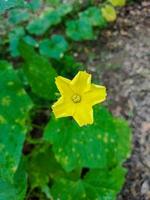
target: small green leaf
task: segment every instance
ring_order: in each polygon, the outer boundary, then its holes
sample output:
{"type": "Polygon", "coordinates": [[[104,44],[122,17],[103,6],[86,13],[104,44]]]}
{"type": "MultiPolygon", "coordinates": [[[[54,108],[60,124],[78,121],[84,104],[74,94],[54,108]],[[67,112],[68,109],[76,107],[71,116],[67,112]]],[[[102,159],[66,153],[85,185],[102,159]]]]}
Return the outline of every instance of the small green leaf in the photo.
{"type": "Polygon", "coordinates": [[[107,26],[107,22],[104,17],[103,17],[100,9],[96,7],[92,7],[88,8],[88,9],[84,11],[79,14],[80,18],[85,18],[89,21],[92,26],[98,26],[102,28],[103,28],[107,26]]]}
{"type": "Polygon", "coordinates": [[[13,7],[24,6],[24,1],[22,0],[1,0],[0,3],[0,15],[2,12],[2,14],[8,9],[9,9],[13,7]]]}
{"type": "Polygon", "coordinates": [[[48,100],[55,99],[55,95],[56,89],[55,82],[54,80],[57,75],[55,69],[53,69],[53,68],[48,60],[44,57],[37,54],[34,50],[32,46],[30,46],[24,42],[22,41],[20,44],[20,52],[25,61],[25,64],[23,65],[23,69],[26,76],[31,87],[33,92],[38,96],[44,98],[48,100]]]}
{"type": "Polygon", "coordinates": [[[30,21],[27,27],[27,29],[29,32],[29,33],[37,35],[41,35],[45,33],[52,25],[58,24],[61,20],[60,16],[57,13],[57,12],[51,10],[49,11],[48,11],[44,13],[38,17],[37,16],[34,20],[30,21]]]}
{"type": "Polygon", "coordinates": [[[62,17],[66,15],[72,11],[73,7],[71,4],[67,3],[64,3],[66,4],[61,4],[63,5],[59,6],[57,10],[56,10],[59,16],[62,17]]]}
{"type": "Polygon", "coordinates": [[[53,35],[51,39],[52,40],[46,39],[40,42],[39,46],[40,50],[40,52],[41,54],[51,58],[58,59],[62,58],[64,56],[64,52],[66,51],[68,47],[68,43],[66,41],[63,36],[59,35],[53,35]]]}
{"type": "Polygon", "coordinates": [[[34,47],[38,47],[39,45],[37,41],[32,37],[29,35],[27,35],[23,37],[23,40],[28,44],[34,47]]]}
{"type": "Polygon", "coordinates": [[[76,61],[74,57],[71,55],[69,55],[68,53],[64,55],[64,57],[60,60],[53,60],[53,64],[57,69],[57,73],[58,71],[59,75],[64,76],[73,77],[77,74],[79,70],[83,70],[83,66],[82,63],[76,61]]]}
{"type": "Polygon", "coordinates": [[[20,55],[19,50],[18,52],[18,47],[19,41],[25,34],[25,32],[23,28],[21,27],[17,27],[9,33],[9,50],[12,57],[16,57],[20,55]]]}
{"type": "Polygon", "coordinates": [[[72,11],[72,6],[69,4],[64,4],[60,6],[57,9],[53,10],[51,9],[42,13],[39,17],[37,17],[30,22],[29,23],[27,27],[27,29],[31,34],[40,35],[44,34],[51,26],[56,25],[61,22],[62,17],[66,15],[72,11]]]}
{"type": "Polygon", "coordinates": [[[23,144],[25,139],[25,135],[29,128],[27,124],[26,125],[26,121],[29,117],[29,111],[32,107],[32,103],[29,97],[26,93],[21,84],[16,74],[12,68],[12,66],[8,63],[4,61],[0,61],[0,78],[1,82],[0,87],[1,92],[0,95],[0,147],[0,177],[4,179],[11,180],[12,180],[13,177],[17,169],[20,159],[22,151],[23,144]]]}
{"type": "Polygon", "coordinates": [[[91,25],[87,19],[87,18],[82,19],[81,17],[79,20],[72,20],[67,22],[66,24],[67,28],[66,26],[66,32],[67,36],[71,38],[71,39],[76,41],[89,40],[94,39],[94,35],[93,30],[91,25]]]}
{"type": "Polygon", "coordinates": [[[44,0],[32,0],[28,1],[28,3],[26,5],[27,8],[32,10],[35,11],[39,10],[41,8],[43,1],[44,0]]]}
{"type": "MultiPolygon", "coordinates": [[[[56,119],[52,118],[47,126],[45,130],[44,137],[49,143],[53,144],[53,150],[56,158],[59,163],[63,166],[66,171],[70,171],[73,169],[83,167],[95,168],[99,168],[104,169],[112,167],[118,163],[122,163],[127,157],[130,151],[130,132],[129,128],[125,125],[125,131],[121,132],[121,128],[118,128],[118,123],[117,118],[114,123],[114,119],[112,116],[105,108],[101,107],[97,107],[94,118],[95,120],[94,124],[81,128],[71,119],[67,118],[60,119],[56,119]],[[122,147],[123,152],[120,151],[122,147]]],[[[123,129],[125,123],[121,123],[122,129],[123,129]]]]}
{"type": "Polygon", "coordinates": [[[10,23],[16,24],[26,21],[30,18],[30,14],[29,13],[27,10],[19,9],[14,9],[10,11],[9,14],[8,19],[10,23]]]}

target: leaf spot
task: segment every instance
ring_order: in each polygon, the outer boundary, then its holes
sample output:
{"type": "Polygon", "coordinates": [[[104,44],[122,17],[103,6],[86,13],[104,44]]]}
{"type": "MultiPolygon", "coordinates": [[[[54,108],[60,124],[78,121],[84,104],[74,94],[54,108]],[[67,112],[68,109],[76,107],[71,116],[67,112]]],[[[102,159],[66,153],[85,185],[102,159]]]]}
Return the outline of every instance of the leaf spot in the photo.
{"type": "Polygon", "coordinates": [[[101,134],[98,134],[97,137],[98,140],[101,140],[102,137],[101,134]]]}
{"type": "Polygon", "coordinates": [[[10,81],[6,84],[9,86],[15,85],[14,84],[14,82],[12,81],[10,81]]]}
{"type": "Polygon", "coordinates": [[[2,98],[1,103],[2,106],[9,106],[11,102],[11,98],[8,96],[6,96],[2,98]]]}
{"type": "Polygon", "coordinates": [[[115,141],[112,137],[110,140],[111,143],[114,143],[115,141]]]}
{"type": "Polygon", "coordinates": [[[108,136],[107,133],[104,137],[103,141],[105,142],[103,143],[108,143],[108,136]]]}
{"type": "Polygon", "coordinates": [[[22,89],[18,91],[17,94],[18,96],[22,96],[26,95],[26,93],[24,89],[22,89]]]}
{"type": "Polygon", "coordinates": [[[0,116],[0,124],[5,124],[6,123],[6,119],[1,115],[0,116]]]}

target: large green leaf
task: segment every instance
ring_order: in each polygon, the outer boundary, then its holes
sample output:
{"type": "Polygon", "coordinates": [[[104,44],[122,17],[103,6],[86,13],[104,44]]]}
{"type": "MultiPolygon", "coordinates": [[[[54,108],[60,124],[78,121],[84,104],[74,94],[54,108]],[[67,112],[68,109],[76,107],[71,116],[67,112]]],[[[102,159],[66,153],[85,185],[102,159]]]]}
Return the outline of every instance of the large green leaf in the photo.
{"type": "Polygon", "coordinates": [[[42,41],[41,41],[39,45],[40,51],[41,54],[51,58],[58,59],[62,58],[64,56],[64,52],[66,51],[68,47],[68,43],[66,41],[63,36],[59,35],[53,35],[51,38],[51,40],[47,39],[45,39],[42,41]]]}
{"type": "Polygon", "coordinates": [[[76,167],[81,168],[79,167],[99,168],[103,169],[106,168],[110,168],[118,163],[122,163],[127,157],[130,151],[130,130],[125,122],[113,118],[111,114],[103,107],[96,107],[94,119],[96,120],[93,125],[88,126],[81,128],[70,118],[57,119],[53,118],[50,121],[45,130],[44,137],[49,143],[53,144],[53,149],[55,156],[57,160],[65,169],[65,170],[70,171],[76,167]]]}
{"type": "Polygon", "coordinates": [[[24,5],[24,1],[22,0],[1,0],[0,3],[0,14],[3,13],[8,9],[14,7],[23,6],[24,5]]]}
{"type": "Polygon", "coordinates": [[[32,107],[32,103],[30,99],[23,88],[16,74],[12,68],[12,66],[8,63],[4,61],[0,61],[0,117],[0,171],[0,177],[4,179],[9,179],[10,181],[13,177],[15,172],[16,172],[21,155],[26,132],[27,132],[29,128],[27,124],[26,125],[26,121],[29,117],[29,111],[32,107]]]}
{"type": "Polygon", "coordinates": [[[20,44],[20,52],[25,61],[25,64],[23,65],[23,69],[28,79],[28,81],[31,87],[33,92],[40,97],[44,98],[48,100],[53,99],[55,99],[55,95],[56,89],[55,82],[54,80],[57,74],[56,73],[55,69],[53,69],[53,68],[48,60],[44,57],[39,55],[34,51],[33,47],[29,46],[29,45],[22,41],[20,44]]]}
{"type": "Polygon", "coordinates": [[[125,171],[122,167],[117,167],[113,169],[108,171],[98,169],[96,170],[92,170],[88,172],[84,179],[80,179],[77,181],[72,181],[68,179],[64,179],[62,178],[57,180],[54,184],[52,188],[52,194],[54,199],[68,200],[72,200],[76,199],[81,200],[92,200],[90,199],[99,200],[115,200],[117,194],[120,190],[123,184],[124,180],[125,171]]]}
{"type": "Polygon", "coordinates": [[[77,20],[71,20],[66,23],[66,32],[67,36],[71,38],[71,39],[76,41],[89,40],[94,39],[94,35],[92,27],[90,23],[87,18],[81,18],[77,20]]]}
{"type": "Polygon", "coordinates": [[[80,13],[79,14],[80,18],[86,18],[92,26],[98,26],[102,28],[106,27],[107,23],[107,22],[103,16],[102,15],[100,8],[95,7],[91,7],[86,10],[80,13]]]}
{"type": "Polygon", "coordinates": [[[25,195],[27,187],[27,178],[23,162],[21,162],[18,169],[17,170],[14,176],[13,182],[12,180],[11,182],[4,180],[0,179],[0,200],[24,200],[25,195]]]}

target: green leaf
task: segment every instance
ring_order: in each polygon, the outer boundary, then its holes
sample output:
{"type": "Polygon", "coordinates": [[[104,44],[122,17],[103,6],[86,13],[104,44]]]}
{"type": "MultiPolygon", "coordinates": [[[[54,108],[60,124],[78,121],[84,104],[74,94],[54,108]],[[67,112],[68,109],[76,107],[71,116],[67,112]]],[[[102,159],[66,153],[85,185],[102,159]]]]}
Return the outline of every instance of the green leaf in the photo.
{"type": "Polygon", "coordinates": [[[66,3],[64,4],[61,5],[61,7],[60,5],[56,11],[60,17],[62,17],[66,15],[71,12],[73,8],[72,4],[66,3]]]}
{"type": "Polygon", "coordinates": [[[29,35],[27,35],[23,37],[23,40],[28,44],[34,47],[38,47],[39,45],[37,41],[32,37],[29,35]]]}
{"type": "Polygon", "coordinates": [[[43,1],[41,0],[32,0],[28,1],[28,3],[26,5],[27,8],[32,10],[35,11],[39,10],[41,8],[43,1]]]}
{"type": "Polygon", "coordinates": [[[71,38],[71,39],[76,41],[89,40],[94,39],[94,35],[93,30],[91,25],[87,19],[87,18],[81,18],[78,20],[72,20],[67,22],[66,25],[66,32],[67,36],[71,38]]]}
{"type": "Polygon", "coordinates": [[[21,164],[20,164],[18,169],[14,176],[14,178],[12,182],[6,181],[1,179],[0,182],[0,200],[24,200],[27,187],[27,178],[26,173],[24,167],[24,165],[21,161],[21,164]]]}
{"type": "Polygon", "coordinates": [[[47,185],[48,185],[50,179],[56,179],[62,176],[64,176],[64,172],[61,166],[57,163],[51,150],[51,148],[46,145],[41,147],[39,146],[37,147],[28,158],[27,166],[28,170],[29,177],[29,181],[31,185],[31,188],[39,187],[42,188],[47,185]]]}
{"type": "Polygon", "coordinates": [[[72,181],[65,179],[58,179],[58,180],[54,185],[51,192],[52,192],[53,199],[69,200],[73,200],[78,199],[78,200],[85,199],[84,196],[85,198],[85,193],[83,184],[81,180],[76,181],[72,181]]]}
{"type": "Polygon", "coordinates": [[[40,51],[41,54],[51,58],[58,59],[62,58],[65,52],[68,48],[68,44],[64,38],[63,36],[59,35],[53,35],[51,38],[51,40],[47,39],[45,39],[42,41],[41,41],[39,45],[40,51]]]}
{"type": "Polygon", "coordinates": [[[52,25],[54,25],[58,24],[61,20],[61,19],[57,12],[55,11],[49,10],[51,11],[47,11],[43,13],[38,17],[37,17],[31,21],[29,23],[27,26],[27,31],[28,29],[29,33],[37,35],[41,35],[45,33],[52,25]]]}
{"type": "Polygon", "coordinates": [[[106,200],[104,199],[112,200],[116,200],[116,196],[117,194],[121,189],[123,185],[125,178],[126,170],[122,167],[118,166],[110,170],[105,170],[105,171],[97,169],[92,170],[85,176],[84,183],[85,190],[89,200],[91,199],[106,200]]]}
{"type": "Polygon", "coordinates": [[[92,170],[88,172],[84,179],[80,179],[77,181],[72,181],[68,179],[64,179],[62,178],[57,180],[54,184],[51,191],[54,199],[68,200],[72,200],[76,199],[81,200],[89,200],[93,199],[102,200],[115,200],[117,194],[120,190],[123,184],[124,180],[125,171],[122,167],[117,167],[113,169],[108,171],[98,169],[96,170],[92,170]]]}
{"type": "Polygon", "coordinates": [[[44,98],[48,100],[55,99],[55,95],[56,89],[55,82],[54,80],[57,75],[55,69],[54,70],[50,63],[45,57],[41,56],[34,51],[33,47],[29,46],[29,45],[22,41],[20,44],[20,52],[25,61],[25,64],[23,65],[23,69],[26,76],[31,87],[33,92],[38,96],[44,98]]]}
{"type": "Polygon", "coordinates": [[[3,14],[6,10],[11,8],[14,7],[23,6],[24,5],[24,1],[22,0],[1,0],[0,3],[0,14],[3,14]]]}
{"type": "Polygon", "coordinates": [[[130,151],[130,130],[122,121],[121,124],[122,128],[118,128],[118,122],[120,125],[120,120],[114,119],[110,113],[106,109],[102,107],[96,107],[95,114],[94,118],[95,120],[94,124],[81,128],[70,118],[56,119],[52,118],[45,129],[44,138],[46,140],[53,145],[53,149],[55,156],[57,160],[63,167],[66,171],[70,171],[73,169],[83,167],[95,168],[99,168],[104,169],[112,167],[118,163],[122,163],[127,157],[130,151]],[[124,131],[120,132],[124,127],[126,127],[124,131]],[[123,152],[119,152],[122,147],[123,152]]]}
{"type": "Polygon", "coordinates": [[[32,103],[30,99],[23,88],[16,74],[12,68],[12,66],[8,63],[4,61],[0,61],[0,81],[1,79],[0,89],[1,93],[0,94],[0,146],[0,177],[4,179],[11,180],[12,180],[13,177],[17,169],[20,159],[22,151],[23,144],[25,139],[25,136],[29,128],[29,127],[26,123],[26,122],[29,117],[29,111],[32,107],[32,103]]]}
{"type": "Polygon", "coordinates": [[[131,152],[132,145],[131,144],[132,137],[131,130],[129,127],[128,123],[125,120],[117,118],[114,118],[113,121],[114,121],[117,137],[119,142],[117,144],[117,149],[119,153],[117,154],[116,155],[118,160],[123,161],[125,157],[129,157],[131,152]]]}
{"type": "Polygon", "coordinates": [[[16,24],[26,21],[30,18],[30,14],[29,13],[27,10],[19,9],[14,9],[10,11],[9,14],[8,19],[10,23],[16,24]]]}
{"type": "Polygon", "coordinates": [[[52,0],[54,1],[50,0],[46,0],[46,2],[48,5],[49,6],[58,6],[62,3],[61,0],[52,0]]]}
{"type": "Polygon", "coordinates": [[[40,35],[44,34],[51,26],[56,25],[61,22],[62,17],[63,17],[72,11],[72,5],[68,4],[64,4],[55,9],[56,10],[51,9],[42,13],[38,18],[37,15],[35,19],[34,19],[28,24],[27,29],[31,34],[40,35]]]}
{"type": "Polygon", "coordinates": [[[87,19],[92,26],[98,26],[102,28],[106,27],[107,26],[107,22],[104,17],[103,17],[100,9],[96,7],[92,7],[88,8],[88,9],[84,11],[79,14],[80,18],[85,19],[83,18],[87,19]]]}
{"type": "Polygon", "coordinates": [[[20,55],[19,50],[18,52],[18,47],[19,41],[25,34],[25,32],[23,28],[21,27],[17,27],[9,33],[9,50],[12,57],[16,57],[20,55]]]}
{"type": "Polygon", "coordinates": [[[63,58],[59,60],[53,60],[53,64],[55,68],[56,67],[58,74],[62,76],[74,77],[78,72],[80,70],[84,70],[82,63],[76,61],[74,57],[71,54],[70,56],[67,52],[67,54],[65,54],[63,58]]]}

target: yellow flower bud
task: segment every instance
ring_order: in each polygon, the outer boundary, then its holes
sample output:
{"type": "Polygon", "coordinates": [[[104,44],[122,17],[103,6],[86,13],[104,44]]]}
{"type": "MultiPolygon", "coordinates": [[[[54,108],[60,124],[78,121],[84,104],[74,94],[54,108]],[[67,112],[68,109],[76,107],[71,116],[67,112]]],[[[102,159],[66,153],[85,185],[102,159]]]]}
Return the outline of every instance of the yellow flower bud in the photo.
{"type": "Polygon", "coordinates": [[[112,22],[116,20],[117,15],[115,10],[113,6],[108,5],[104,5],[106,6],[101,9],[103,17],[109,22],[112,22]]]}
{"type": "Polygon", "coordinates": [[[114,6],[124,6],[126,2],[126,0],[108,0],[108,2],[109,2],[114,6]]]}

